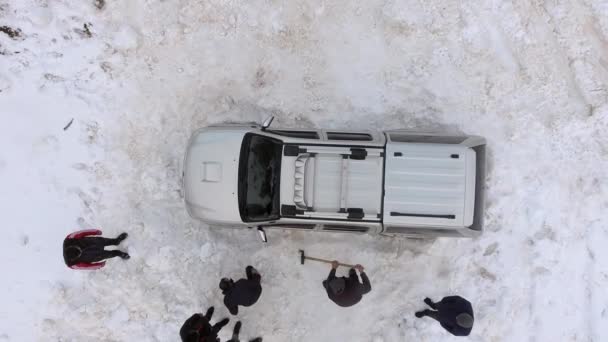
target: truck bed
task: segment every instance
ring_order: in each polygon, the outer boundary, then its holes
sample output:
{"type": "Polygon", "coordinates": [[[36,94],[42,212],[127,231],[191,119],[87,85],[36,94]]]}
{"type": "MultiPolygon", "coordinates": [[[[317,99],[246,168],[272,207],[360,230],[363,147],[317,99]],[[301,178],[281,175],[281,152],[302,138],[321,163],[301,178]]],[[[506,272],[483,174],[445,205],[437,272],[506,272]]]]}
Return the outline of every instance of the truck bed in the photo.
{"type": "Polygon", "coordinates": [[[386,150],[386,171],[383,221],[386,226],[412,227],[468,227],[473,223],[474,203],[475,196],[476,154],[474,150],[462,145],[438,144],[388,143],[386,150]]]}

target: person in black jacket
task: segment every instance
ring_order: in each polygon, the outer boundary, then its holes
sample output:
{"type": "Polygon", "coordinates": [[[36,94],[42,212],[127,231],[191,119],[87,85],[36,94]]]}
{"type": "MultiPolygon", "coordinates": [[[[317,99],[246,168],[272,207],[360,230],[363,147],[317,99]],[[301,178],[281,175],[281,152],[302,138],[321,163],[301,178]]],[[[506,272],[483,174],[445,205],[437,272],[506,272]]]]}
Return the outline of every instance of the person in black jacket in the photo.
{"type": "Polygon", "coordinates": [[[363,267],[359,264],[349,270],[349,278],[343,277],[336,277],[335,275],[337,267],[339,266],[338,261],[332,261],[332,268],[327,279],[323,281],[323,285],[327,292],[329,298],[341,307],[348,307],[354,305],[360,301],[363,295],[369,293],[371,290],[371,286],[363,267]],[[363,283],[360,282],[355,269],[359,270],[363,283]]]}
{"type": "MultiPolygon", "coordinates": [[[[241,323],[239,320],[235,325],[234,329],[233,330],[233,334],[231,339],[226,342],[240,342],[239,337],[239,335],[241,327],[241,323]]],[[[250,342],[262,342],[262,338],[260,337],[254,339],[249,341],[250,342]]]]}
{"type": "Polygon", "coordinates": [[[219,342],[218,333],[224,326],[228,324],[229,319],[225,318],[219,322],[212,326],[211,327],[210,320],[214,311],[214,307],[210,307],[204,315],[197,313],[187,319],[180,330],[180,336],[183,342],[219,342]]]}
{"type": "Polygon", "coordinates": [[[238,305],[248,307],[256,303],[260,296],[262,291],[261,282],[261,277],[258,271],[253,266],[246,266],[246,273],[247,279],[241,279],[236,282],[229,278],[223,278],[220,282],[219,286],[225,296],[224,303],[232,315],[238,315],[238,305]]]}
{"type": "Polygon", "coordinates": [[[429,298],[425,298],[424,302],[434,310],[427,309],[422,311],[416,312],[415,316],[419,318],[426,316],[430,317],[438,321],[447,331],[456,336],[468,336],[472,329],[474,321],[474,317],[471,303],[465,299],[459,296],[449,296],[444,298],[439,302],[435,303],[429,298]]]}

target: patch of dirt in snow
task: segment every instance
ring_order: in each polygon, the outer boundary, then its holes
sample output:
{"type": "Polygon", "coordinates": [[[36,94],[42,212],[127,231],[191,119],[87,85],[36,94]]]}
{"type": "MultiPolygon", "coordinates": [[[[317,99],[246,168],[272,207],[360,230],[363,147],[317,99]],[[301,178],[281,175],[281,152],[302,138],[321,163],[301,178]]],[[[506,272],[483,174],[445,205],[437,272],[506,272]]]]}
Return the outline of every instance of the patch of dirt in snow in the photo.
{"type": "Polygon", "coordinates": [[[13,39],[18,39],[22,37],[22,33],[21,29],[17,28],[12,28],[8,26],[0,26],[0,32],[5,34],[8,36],[13,39]]]}
{"type": "Polygon", "coordinates": [[[100,10],[102,10],[105,6],[105,0],[94,0],[93,2],[95,7],[100,10]]]}

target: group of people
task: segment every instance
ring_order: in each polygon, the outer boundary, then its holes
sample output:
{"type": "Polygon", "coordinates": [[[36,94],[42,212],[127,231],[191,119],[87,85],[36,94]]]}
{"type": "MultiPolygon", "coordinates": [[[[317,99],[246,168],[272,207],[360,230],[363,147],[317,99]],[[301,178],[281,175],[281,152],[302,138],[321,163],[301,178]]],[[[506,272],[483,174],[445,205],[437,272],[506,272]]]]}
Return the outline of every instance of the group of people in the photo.
{"type": "MultiPolygon", "coordinates": [[[[247,307],[256,303],[260,296],[262,291],[261,282],[261,276],[257,270],[251,266],[246,266],[246,277],[235,282],[229,278],[222,278],[220,282],[219,286],[224,296],[224,304],[232,315],[238,315],[238,306],[243,306],[247,307]]],[[[229,323],[229,318],[224,318],[218,322],[212,325],[211,320],[214,311],[214,307],[210,307],[204,315],[200,313],[196,313],[187,319],[180,330],[180,336],[183,342],[219,342],[218,334],[222,328],[229,323]]],[[[242,323],[238,320],[233,329],[232,338],[227,342],[239,342],[239,335],[242,323]]],[[[263,338],[259,337],[248,342],[261,342],[263,338]]]]}
{"type": "MultiPolygon", "coordinates": [[[[95,229],[76,231],[65,238],[63,245],[64,260],[67,266],[73,269],[98,269],[105,266],[105,259],[119,257],[125,260],[130,258],[128,253],[118,250],[104,250],[108,246],[117,246],[128,237],[128,233],[123,233],[112,239],[101,237],[102,231],[95,229]]],[[[429,298],[423,300],[430,308],[414,313],[417,318],[429,317],[437,321],[450,333],[457,336],[468,336],[472,329],[474,321],[473,311],[470,302],[459,296],[449,296],[436,303],[429,298]]],[[[336,272],[339,265],[338,261],[333,261],[328,277],[322,283],[330,300],[342,307],[349,307],[358,303],[364,295],[371,291],[371,285],[362,265],[357,264],[349,270],[348,277],[337,277],[336,272]]],[[[219,287],[224,297],[224,304],[232,315],[238,315],[239,306],[249,307],[256,303],[261,296],[262,290],[260,273],[252,266],[247,266],[245,271],[246,277],[235,282],[230,278],[221,278],[219,287]]],[[[218,334],[222,328],[229,323],[229,318],[225,318],[212,325],[211,320],[214,310],[213,305],[204,313],[196,313],[187,319],[180,330],[180,336],[183,342],[219,342],[218,334]]],[[[238,320],[233,329],[232,338],[227,342],[238,342],[242,323],[238,320]]],[[[248,342],[261,342],[263,338],[259,337],[248,342]]]]}

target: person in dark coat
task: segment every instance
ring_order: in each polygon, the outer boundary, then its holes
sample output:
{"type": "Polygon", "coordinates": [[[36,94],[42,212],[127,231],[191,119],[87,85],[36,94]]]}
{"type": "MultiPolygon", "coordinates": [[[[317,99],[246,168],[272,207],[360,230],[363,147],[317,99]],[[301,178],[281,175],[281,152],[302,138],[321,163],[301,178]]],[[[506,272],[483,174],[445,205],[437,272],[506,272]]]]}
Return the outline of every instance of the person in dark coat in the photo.
{"type": "Polygon", "coordinates": [[[426,316],[430,317],[438,321],[447,331],[456,336],[468,336],[472,329],[474,321],[474,317],[471,303],[465,299],[459,296],[449,296],[444,298],[439,302],[435,303],[429,298],[425,298],[424,301],[432,310],[427,309],[422,311],[416,312],[415,316],[419,318],[426,316]]]}
{"type": "Polygon", "coordinates": [[[347,307],[357,304],[362,298],[362,296],[370,292],[371,288],[370,282],[364,270],[363,266],[357,265],[349,270],[349,277],[336,277],[335,275],[337,267],[339,266],[338,261],[332,261],[332,268],[327,279],[323,281],[323,285],[327,292],[329,298],[341,307],[347,307]],[[355,269],[359,270],[362,281],[362,283],[360,282],[355,269]]]}
{"type": "Polygon", "coordinates": [[[238,315],[238,305],[248,307],[256,303],[260,296],[262,291],[261,282],[261,277],[258,271],[253,266],[246,266],[246,279],[241,279],[236,282],[229,278],[223,278],[221,281],[219,286],[225,296],[224,299],[224,303],[232,315],[238,315]]]}
{"type": "Polygon", "coordinates": [[[113,239],[97,236],[102,234],[101,230],[95,229],[77,231],[68,235],[63,242],[63,252],[64,260],[67,266],[73,269],[85,269],[92,270],[101,268],[106,265],[104,259],[119,257],[123,259],[130,259],[129,254],[119,250],[105,250],[104,247],[109,246],[117,246],[129,236],[126,232],[113,239]]]}
{"type": "MultiPolygon", "coordinates": [[[[231,339],[226,342],[240,342],[239,337],[239,335],[241,327],[241,323],[239,320],[235,325],[234,329],[233,330],[233,334],[231,339]]],[[[260,337],[254,339],[249,341],[250,342],[262,342],[262,338],[260,337]]]]}
{"type": "Polygon", "coordinates": [[[224,326],[228,324],[229,319],[225,318],[219,322],[212,326],[210,322],[214,311],[214,307],[210,307],[204,315],[197,313],[187,319],[180,330],[180,335],[182,342],[219,342],[218,333],[224,326]]]}

